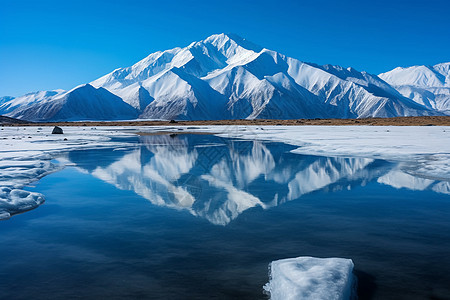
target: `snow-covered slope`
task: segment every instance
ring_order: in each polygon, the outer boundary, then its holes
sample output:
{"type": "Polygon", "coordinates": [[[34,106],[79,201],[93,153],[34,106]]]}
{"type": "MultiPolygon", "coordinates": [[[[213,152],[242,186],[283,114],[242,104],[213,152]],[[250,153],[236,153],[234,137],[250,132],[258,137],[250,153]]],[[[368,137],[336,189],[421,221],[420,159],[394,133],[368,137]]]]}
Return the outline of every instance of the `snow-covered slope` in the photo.
{"type": "MultiPolygon", "coordinates": [[[[12,117],[26,120],[41,121],[85,120],[107,120],[130,119],[138,117],[137,110],[125,103],[118,97],[103,88],[95,88],[89,84],[85,84],[67,92],[59,92],[48,96],[49,91],[42,95],[40,93],[30,94],[28,98],[22,99],[23,97],[12,100],[17,108],[6,114],[12,117]],[[21,104],[16,104],[21,100],[21,104]]],[[[11,103],[4,103],[5,109],[11,109],[5,106],[11,103]]]]}
{"type": "Polygon", "coordinates": [[[8,96],[2,96],[4,97],[0,97],[0,106],[1,106],[5,103],[10,101],[14,99],[14,97],[8,96]]]}
{"type": "MultiPolygon", "coordinates": [[[[232,34],[217,34],[183,48],[177,48],[153,53],[130,67],[118,69],[90,83],[96,89],[88,88],[77,94],[77,101],[84,105],[68,105],[63,98],[77,89],[65,93],[61,91],[41,92],[10,100],[0,100],[0,112],[9,116],[27,118],[31,120],[63,119],[74,120],[86,118],[99,119],[115,119],[119,115],[129,118],[166,119],[177,119],[194,120],[199,119],[288,118],[352,118],[410,116],[440,114],[431,106],[425,106],[409,99],[375,75],[331,65],[320,66],[310,63],[305,63],[253,44],[244,39],[232,34]],[[67,107],[59,114],[53,113],[63,107],[67,107]],[[129,105],[135,109],[135,113],[130,112],[129,105]],[[115,96],[107,95],[105,89],[115,96]]],[[[445,67],[440,71],[445,72],[445,67]]]]}
{"type": "Polygon", "coordinates": [[[6,114],[12,112],[16,110],[23,110],[37,103],[44,101],[53,97],[57,97],[64,93],[64,90],[56,90],[52,91],[41,91],[37,92],[29,93],[23,96],[15,98],[13,97],[6,97],[0,98],[0,114],[6,114]]]}
{"type": "Polygon", "coordinates": [[[431,108],[446,114],[450,114],[450,62],[448,62],[435,65],[436,66],[415,66],[404,68],[398,67],[391,71],[378,75],[381,78],[393,86],[403,95],[426,107],[431,108]]]}

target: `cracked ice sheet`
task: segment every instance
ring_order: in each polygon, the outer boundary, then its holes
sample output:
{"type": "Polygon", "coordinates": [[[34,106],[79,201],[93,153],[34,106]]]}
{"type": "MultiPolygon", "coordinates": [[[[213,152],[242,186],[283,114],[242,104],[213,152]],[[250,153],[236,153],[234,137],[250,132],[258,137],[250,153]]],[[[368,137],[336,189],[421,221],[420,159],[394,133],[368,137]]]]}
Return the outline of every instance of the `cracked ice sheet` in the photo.
{"type": "Polygon", "coordinates": [[[253,139],[286,143],[299,147],[291,152],[300,154],[326,156],[362,157],[367,158],[381,159],[400,162],[402,171],[419,177],[442,180],[450,180],[450,126],[444,126],[206,126],[184,127],[155,127],[151,130],[160,130],[182,132],[180,129],[191,132],[210,132],[222,137],[246,139],[253,139]]]}
{"type": "Polygon", "coordinates": [[[344,300],[351,299],[354,286],[354,281],[352,272],[354,265],[351,259],[337,258],[296,257],[274,261],[270,263],[270,281],[263,288],[270,294],[271,300],[288,300],[292,299],[315,300],[344,300]]]}
{"type": "Polygon", "coordinates": [[[52,163],[51,160],[55,154],[65,151],[76,149],[104,147],[123,147],[130,144],[111,141],[111,137],[131,135],[121,132],[116,132],[121,129],[117,127],[93,129],[85,127],[65,127],[63,135],[51,135],[52,127],[2,127],[0,131],[0,219],[8,219],[11,215],[23,212],[37,207],[44,202],[44,196],[40,194],[22,190],[22,188],[50,173],[59,170],[62,166],[52,163]]]}

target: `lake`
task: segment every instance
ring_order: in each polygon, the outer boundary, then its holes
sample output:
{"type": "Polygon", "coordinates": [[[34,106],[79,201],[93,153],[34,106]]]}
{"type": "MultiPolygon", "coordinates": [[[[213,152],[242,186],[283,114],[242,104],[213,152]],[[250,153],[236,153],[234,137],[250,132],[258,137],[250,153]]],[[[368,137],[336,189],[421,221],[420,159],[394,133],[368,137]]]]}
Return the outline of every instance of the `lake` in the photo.
{"type": "Polygon", "coordinates": [[[273,260],[301,256],[350,258],[354,261],[360,299],[450,299],[450,182],[419,178],[404,172],[397,163],[364,158],[308,156],[290,153],[295,147],[281,143],[227,139],[209,135],[144,135],[130,140],[134,146],[125,148],[70,151],[54,158],[68,165],[62,170],[47,176],[26,190],[42,193],[47,198],[44,205],[0,223],[0,299],[9,299],[267,299],[262,287],[268,280],[268,264],[273,260]]]}

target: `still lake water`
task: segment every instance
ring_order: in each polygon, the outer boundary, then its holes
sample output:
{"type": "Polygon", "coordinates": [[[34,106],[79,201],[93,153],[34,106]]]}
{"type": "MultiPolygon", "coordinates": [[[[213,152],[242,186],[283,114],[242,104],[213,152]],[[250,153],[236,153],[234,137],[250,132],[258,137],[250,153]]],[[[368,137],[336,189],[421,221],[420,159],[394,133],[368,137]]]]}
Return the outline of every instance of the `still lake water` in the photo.
{"type": "Polygon", "coordinates": [[[341,257],[353,259],[359,283],[359,299],[450,299],[450,200],[449,183],[417,178],[401,172],[396,164],[381,160],[306,156],[290,153],[294,147],[285,144],[230,140],[207,135],[161,135],[135,138],[136,146],[125,149],[110,149],[67,152],[62,157],[74,164],[43,178],[30,190],[46,195],[46,203],[40,207],[0,223],[0,299],[267,299],[261,288],[268,280],[268,264],[273,260],[298,256],[341,257]]]}

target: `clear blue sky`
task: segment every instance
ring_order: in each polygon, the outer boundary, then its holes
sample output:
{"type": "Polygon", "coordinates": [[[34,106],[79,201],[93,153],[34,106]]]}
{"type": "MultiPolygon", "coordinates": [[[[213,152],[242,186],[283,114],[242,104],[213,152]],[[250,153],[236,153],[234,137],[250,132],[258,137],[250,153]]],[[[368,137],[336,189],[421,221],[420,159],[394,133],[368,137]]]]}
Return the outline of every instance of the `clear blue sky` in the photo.
{"type": "Polygon", "coordinates": [[[430,65],[450,60],[450,0],[407,1],[397,0],[364,1],[328,0],[303,0],[200,1],[156,1],[132,0],[124,1],[19,0],[0,0],[0,96],[7,95],[18,96],[31,91],[55,89],[69,89],[79,84],[89,82],[119,67],[129,66],[153,52],[180,46],[187,46],[190,42],[201,40],[214,33],[235,33],[259,45],[307,62],[348,66],[376,74],[401,66],[420,64],[430,65]]]}

